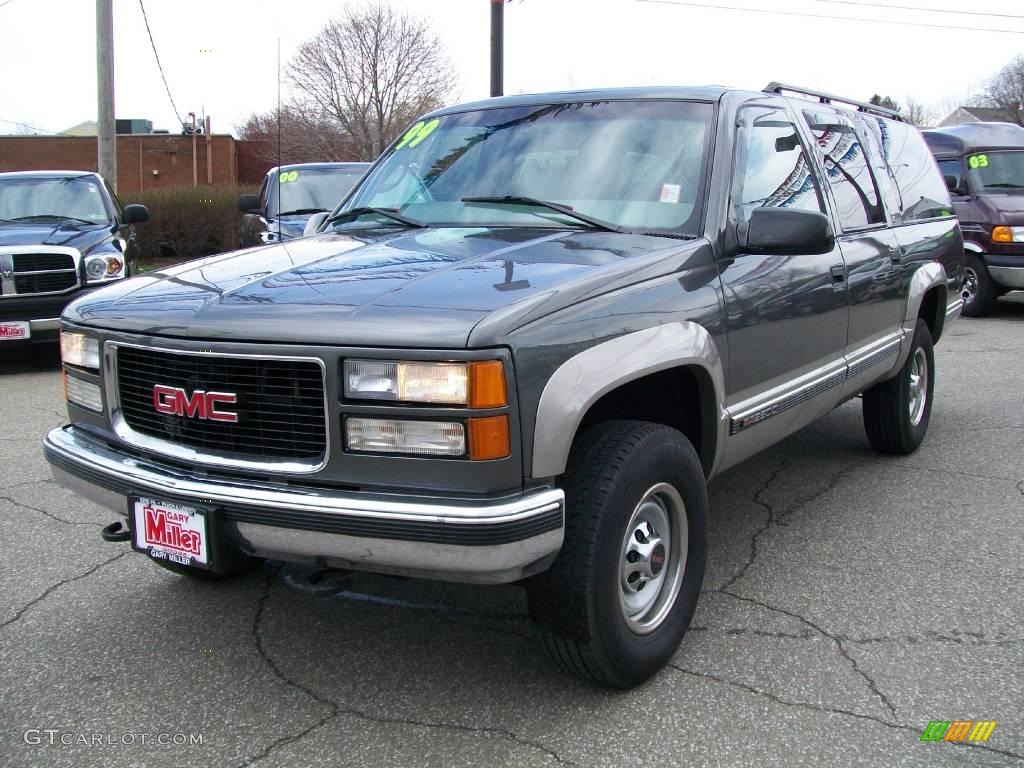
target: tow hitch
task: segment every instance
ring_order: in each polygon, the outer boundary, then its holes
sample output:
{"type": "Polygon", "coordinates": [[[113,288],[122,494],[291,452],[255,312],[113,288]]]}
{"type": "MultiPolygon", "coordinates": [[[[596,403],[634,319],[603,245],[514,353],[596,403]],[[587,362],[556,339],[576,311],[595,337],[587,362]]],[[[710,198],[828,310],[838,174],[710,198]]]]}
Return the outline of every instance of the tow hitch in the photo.
{"type": "Polygon", "coordinates": [[[130,538],[130,530],[125,526],[123,521],[117,521],[101,529],[100,534],[104,541],[111,542],[127,542],[130,538]]]}

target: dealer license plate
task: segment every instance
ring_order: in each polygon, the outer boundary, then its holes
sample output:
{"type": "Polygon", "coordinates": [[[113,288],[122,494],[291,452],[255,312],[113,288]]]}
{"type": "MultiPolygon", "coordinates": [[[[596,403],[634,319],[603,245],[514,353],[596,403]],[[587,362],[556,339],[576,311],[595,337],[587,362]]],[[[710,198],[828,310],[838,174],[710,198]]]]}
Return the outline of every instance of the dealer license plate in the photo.
{"type": "Polygon", "coordinates": [[[133,520],[133,547],[155,558],[183,565],[206,567],[208,563],[208,534],[205,515],[202,510],[180,504],[164,502],[154,499],[134,496],[131,501],[133,520]]]}
{"type": "Polygon", "coordinates": [[[30,323],[23,321],[2,321],[0,324],[0,341],[8,340],[29,339],[31,335],[30,323]]]}

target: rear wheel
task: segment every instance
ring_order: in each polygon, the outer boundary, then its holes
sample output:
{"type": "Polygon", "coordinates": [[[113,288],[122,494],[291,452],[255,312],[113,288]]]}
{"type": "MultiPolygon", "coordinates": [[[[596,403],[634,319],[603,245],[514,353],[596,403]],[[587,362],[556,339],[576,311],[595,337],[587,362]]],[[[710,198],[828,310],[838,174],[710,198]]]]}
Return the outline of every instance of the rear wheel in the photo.
{"type": "Polygon", "coordinates": [[[707,539],[707,499],[704,475],[696,452],[682,433],[662,425],[633,421],[599,423],[577,438],[562,484],[568,501],[564,547],[550,570],[528,581],[529,607],[554,661],[566,671],[593,684],[627,689],[646,680],[670,660],[690,624],[703,580],[707,539]]]}
{"type": "Polygon", "coordinates": [[[968,317],[979,317],[990,313],[995,307],[999,295],[997,287],[990,277],[986,266],[980,256],[973,253],[968,253],[964,280],[961,292],[961,297],[964,302],[962,314],[968,317]]]}
{"type": "Polygon", "coordinates": [[[929,424],[934,384],[934,364],[933,345],[930,331],[924,320],[918,319],[907,360],[896,376],[873,386],[863,394],[863,419],[869,442],[877,452],[892,455],[905,455],[914,452],[924,439],[929,424]]]}

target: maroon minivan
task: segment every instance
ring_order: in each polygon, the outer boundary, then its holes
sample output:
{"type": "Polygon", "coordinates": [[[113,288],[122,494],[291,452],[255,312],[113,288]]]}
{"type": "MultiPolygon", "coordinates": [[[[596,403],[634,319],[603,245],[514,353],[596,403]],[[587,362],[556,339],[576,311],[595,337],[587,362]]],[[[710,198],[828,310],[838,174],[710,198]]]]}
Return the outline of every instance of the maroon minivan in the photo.
{"type": "Polygon", "coordinates": [[[1010,123],[975,123],[950,126],[924,131],[923,135],[937,161],[950,192],[954,211],[960,222],[967,253],[966,270],[962,293],[965,316],[982,316],[994,310],[998,297],[1012,290],[1024,290],[1024,128],[1010,123]]]}

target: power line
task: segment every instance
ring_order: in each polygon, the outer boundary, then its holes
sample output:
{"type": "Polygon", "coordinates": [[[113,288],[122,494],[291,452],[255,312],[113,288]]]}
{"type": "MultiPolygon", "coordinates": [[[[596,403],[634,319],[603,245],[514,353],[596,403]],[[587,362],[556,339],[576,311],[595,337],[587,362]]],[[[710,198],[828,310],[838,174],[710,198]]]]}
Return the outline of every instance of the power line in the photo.
{"type": "Polygon", "coordinates": [[[793,16],[813,18],[859,22],[887,24],[913,27],[942,29],[962,32],[967,31],[987,32],[1011,34],[1024,34],[1024,30],[1010,30],[1004,29],[940,25],[906,21],[875,19],[862,17],[842,16],[806,12],[732,6],[692,2],[688,0],[635,0],[636,2],[667,5],[764,14],[793,16]]]}
{"type": "Polygon", "coordinates": [[[11,120],[0,118],[0,122],[12,124],[21,127],[26,128],[37,131],[47,134],[53,133],[53,132],[31,125],[11,120]]]}
{"type": "Polygon", "coordinates": [[[820,2],[843,5],[886,8],[927,12],[971,16],[983,16],[1016,19],[1024,19],[1023,15],[955,10],[951,10],[935,8],[923,8],[919,6],[909,6],[870,2],[859,2],[855,0],[816,0],[820,2]]]}
{"type": "Polygon", "coordinates": [[[177,108],[170,90],[154,41],[143,2],[143,0],[139,0],[140,6],[151,45],[167,94],[179,123],[183,124],[184,122],[177,108]]]}

